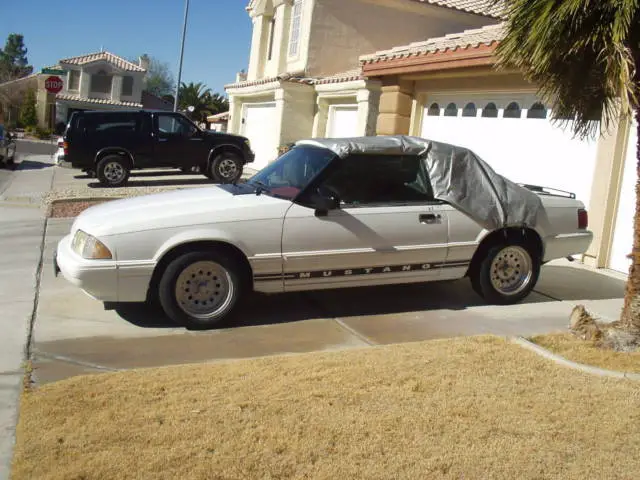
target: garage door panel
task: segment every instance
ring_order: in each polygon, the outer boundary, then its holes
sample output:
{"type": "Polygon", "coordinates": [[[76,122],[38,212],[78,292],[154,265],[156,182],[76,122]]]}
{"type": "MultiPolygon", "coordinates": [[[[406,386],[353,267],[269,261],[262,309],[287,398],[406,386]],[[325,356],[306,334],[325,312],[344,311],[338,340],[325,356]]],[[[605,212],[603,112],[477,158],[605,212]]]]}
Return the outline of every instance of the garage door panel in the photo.
{"type": "Polygon", "coordinates": [[[276,131],[276,112],[275,103],[263,103],[261,104],[245,104],[243,108],[243,125],[242,134],[250,140],[252,149],[256,156],[254,162],[249,167],[258,170],[264,168],[267,164],[277,156],[277,151],[278,145],[276,131]]]}
{"type": "MultiPolygon", "coordinates": [[[[483,113],[479,109],[476,117],[462,117],[458,111],[458,116],[443,116],[441,111],[439,116],[429,116],[427,106],[424,112],[421,136],[430,139],[459,145],[470,149],[489,164],[496,172],[516,182],[536,184],[574,192],[580,200],[589,205],[592,180],[597,150],[597,140],[581,140],[572,138],[570,128],[563,129],[552,124],[550,120],[542,118],[526,118],[526,112],[522,111],[521,118],[503,118],[502,108],[497,119],[479,116],[483,113]]],[[[464,98],[454,98],[439,102],[442,107],[454,101],[460,109],[468,103],[464,98]]]]}
{"type": "Polygon", "coordinates": [[[328,138],[352,137],[357,136],[358,107],[349,105],[351,106],[337,106],[330,109],[329,128],[327,135],[328,138]]]}

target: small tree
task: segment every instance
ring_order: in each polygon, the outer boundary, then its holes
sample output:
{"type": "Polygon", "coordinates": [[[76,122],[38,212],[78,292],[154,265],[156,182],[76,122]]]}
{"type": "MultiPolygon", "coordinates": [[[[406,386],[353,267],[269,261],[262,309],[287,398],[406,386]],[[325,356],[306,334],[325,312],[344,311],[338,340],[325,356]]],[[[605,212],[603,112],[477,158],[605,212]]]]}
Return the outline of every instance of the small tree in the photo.
{"type": "Polygon", "coordinates": [[[28,50],[24,44],[24,38],[22,34],[8,34],[4,49],[0,49],[0,73],[10,79],[15,79],[24,77],[33,73],[33,67],[28,64],[27,54],[28,50]]]}
{"type": "Polygon", "coordinates": [[[34,89],[28,89],[25,93],[23,102],[20,109],[20,121],[24,127],[33,127],[37,125],[36,99],[36,95],[34,89]]]}

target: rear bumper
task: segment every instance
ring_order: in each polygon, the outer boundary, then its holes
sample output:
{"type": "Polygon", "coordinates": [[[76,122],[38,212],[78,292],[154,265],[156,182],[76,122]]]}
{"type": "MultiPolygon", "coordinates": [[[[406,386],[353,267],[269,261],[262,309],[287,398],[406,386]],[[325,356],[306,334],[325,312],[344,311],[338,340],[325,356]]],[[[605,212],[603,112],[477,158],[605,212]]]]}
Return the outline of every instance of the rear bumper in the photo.
{"type": "Polygon", "coordinates": [[[543,261],[546,262],[556,259],[563,258],[573,255],[584,254],[589,247],[593,239],[593,232],[588,231],[579,232],[571,234],[563,234],[552,237],[546,239],[545,244],[545,252],[543,261]]]}

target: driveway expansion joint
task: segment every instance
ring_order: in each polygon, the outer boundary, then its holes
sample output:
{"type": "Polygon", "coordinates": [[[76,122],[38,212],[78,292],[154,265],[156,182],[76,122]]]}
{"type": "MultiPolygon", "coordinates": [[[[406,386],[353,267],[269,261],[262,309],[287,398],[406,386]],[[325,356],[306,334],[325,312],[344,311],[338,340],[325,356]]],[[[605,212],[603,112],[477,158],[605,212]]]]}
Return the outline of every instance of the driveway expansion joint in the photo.
{"type": "Polygon", "coordinates": [[[32,351],[32,356],[50,360],[54,360],[79,366],[90,368],[97,370],[115,372],[128,370],[129,369],[124,369],[109,367],[89,362],[74,359],[70,357],[54,354],[49,353],[37,350],[32,351]]]}
{"type": "Polygon", "coordinates": [[[543,357],[553,361],[558,364],[596,376],[627,379],[636,381],[640,381],[640,374],[636,373],[616,371],[599,368],[571,361],[562,356],[556,354],[520,336],[506,338],[511,341],[543,357]]]}
{"type": "Polygon", "coordinates": [[[364,342],[370,346],[378,345],[378,343],[349,326],[341,319],[337,317],[334,317],[333,320],[335,322],[342,328],[348,332],[364,342]]]}

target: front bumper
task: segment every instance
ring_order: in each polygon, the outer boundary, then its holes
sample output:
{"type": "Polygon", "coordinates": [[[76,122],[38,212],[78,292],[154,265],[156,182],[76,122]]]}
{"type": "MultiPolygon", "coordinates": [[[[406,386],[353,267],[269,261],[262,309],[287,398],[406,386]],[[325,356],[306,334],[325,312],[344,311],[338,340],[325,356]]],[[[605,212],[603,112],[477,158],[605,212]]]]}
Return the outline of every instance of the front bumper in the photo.
{"type": "Polygon", "coordinates": [[[53,260],[54,275],[61,273],[66,280],[78,287],[95,299],[106,302],[114,302],[118,300],[118,275],[116,262],[112,260],[90,260],[82,258],[71,249],[72,236],[67,234],[58,244],[53,260]]]}

